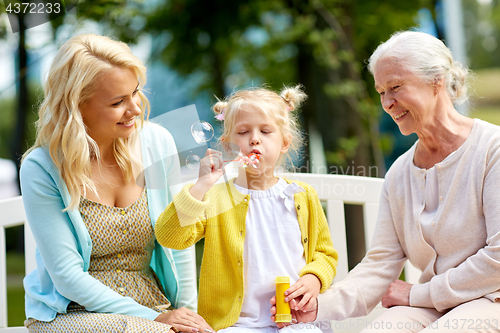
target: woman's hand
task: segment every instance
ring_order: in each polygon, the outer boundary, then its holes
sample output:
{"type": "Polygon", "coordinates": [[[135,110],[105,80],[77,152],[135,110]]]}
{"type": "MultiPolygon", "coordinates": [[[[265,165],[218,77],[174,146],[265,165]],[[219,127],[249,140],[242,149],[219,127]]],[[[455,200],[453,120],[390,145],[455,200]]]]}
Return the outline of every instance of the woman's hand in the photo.
{"type": "Polygon", "coordinates": [[[205,156],[200,162],[200,166],[199,177],[196,183],[190,190],[191,195],[198,200],[202,201],[204,196],[208,191],[217,181],[224,174],[223,167],[223,163],[222,154],[220,151],[209,149],[207,149],[205,156]]]}
{"type": "Polygon", "coordinates": [[[205,329],[212,330],[210,331],[215,332],[206,322],[201,316],[190,310],[184,307],[165,313],[160,314],[155,320],[155,321],[164,323],[174,327],[179,331],[184,332],[193,332],[193,328],[201,332],[205,332],[205,329]]]}
{"type": "Polygon", "coordinates": [[[289,302],[291,309],[298,310],[302,310],[306,308],[310,308],[312,304],[316,304],[316,299],[319,294],[321,287],[321,283],[319,279],[316,275],[312,274],[307,274],[303,276],[293,285],[285,292],[285,302],[289,302]],[[295,305],[292,308],[292,304],[290,301],[299,297],[302,296],[299,302],[294,302],[295,305]]]}
{"type": "Polygon", "coordinates": [[[412,286],[413,285],[398,279],[391,283],[382,298],[382,306],[388,308],[395,306],[409,306],[410,291],[412,286]]]}
{"type": "MultiPolygon", "coordinates": [[[[292,319],[291,323],[276,323],[277,327],[280,328],[290,325],[293,323],[304,322],[312,322],[316,320],[317,314],[317,302],[315,301],[314,303],[308,302],[308,305],[301,310],[295,310],[297,301],[301,300],[302,296],[300,296],[296,299],[293,299],[289,302],[291,310],[292,319]]],[[[276,307],[276,298],[274,295],[270,301],[271,305],[271,317],[272,321],[275,321],[276,307]]]]}

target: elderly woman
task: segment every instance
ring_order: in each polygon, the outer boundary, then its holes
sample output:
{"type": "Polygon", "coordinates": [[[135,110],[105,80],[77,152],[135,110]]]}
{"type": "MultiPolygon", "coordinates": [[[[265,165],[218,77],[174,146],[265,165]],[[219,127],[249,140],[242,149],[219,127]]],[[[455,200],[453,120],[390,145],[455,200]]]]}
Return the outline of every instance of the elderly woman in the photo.
{"type": "Polygon", "coordinates": [[[395,121],[403,135],[417,133],[419,140],[404,154],[398,158],[387,173],[381,198],[378,220],[371,248],[361,262],[341,281],[319,296],[317,306],[307,312],[295,312],[298,321],[342,320],[346,318],[367,315],[381,300],[383,306],[389,308],[362,332],[388,332],[451,331],[498,332],[500,325],[500,272],[500,128],[483,121],[466,117],[456,111],[453,103],[463,101],[466,97],[467,70],[453,59],[451,52],[440,40],[422,32],[402,32],[394,35],[376,49],[369,61],[369,69],[375,77],[375,88],[379,92],[383,108],[395,121]],[[419,284],[414,285],[398,280],[406,259],[422,271],[419,284]]]}
{"type": "Polygon", "coordinates": [[[170,133],[162,127],[146,122],[149,102],[141,90],[146,81],[146,67],[131,52],[126,44],[101,36],[88,34],[74,37],[62,46],[53,60],[44,89],[45,98],[39,110],[38,133],[35,145],[26,152],[21,168],[21,186],[27,217],[37,244],[37,269],[24,278],[26,297],[26,326],[30,332],[171,332],[212,329],[203,319],[189,308],[196,308],[196,279],[190,251],[174,251],[160,246],[154,236],[154,222],[171,200],[179,180],[179,167],[176,146],[170,133]]]}

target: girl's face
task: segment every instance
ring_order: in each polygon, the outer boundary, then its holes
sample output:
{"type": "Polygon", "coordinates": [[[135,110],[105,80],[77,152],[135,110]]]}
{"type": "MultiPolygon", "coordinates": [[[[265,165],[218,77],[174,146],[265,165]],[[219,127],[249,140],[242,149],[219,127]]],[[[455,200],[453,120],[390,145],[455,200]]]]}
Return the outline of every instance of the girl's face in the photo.
{"type": "Polygon", "coordinates": [[[246,156],[251,153],[259,155],[260,166],[258,169],[246,168],[251,172],[254,170],[258,172],[274,172],[274,169],[281,154],[287,152],[289,147],[289,142],[284,140],[281,131],[274,121],[269,119],[261,110],[251,105],[247,105],[244,110],[240,110],[237,115],[235,120],[235,124],[227,141],[238,145],[242,154],[246,156]]]}
{"type": "Polygon", "coordinates": [[[138,82],[137,77],[133,70],[129,69],[114,68],[114,69],[102,76],[97,84],[97,89],[93,96],[87,101],[86,105],[82,108],[81,113],[89,135],[99,144],[105,144],[112,141],[117,138],[128,138],[135,129],[135,118],[141,114],[140,106],[141,102],[138,92],[138,82]]]}

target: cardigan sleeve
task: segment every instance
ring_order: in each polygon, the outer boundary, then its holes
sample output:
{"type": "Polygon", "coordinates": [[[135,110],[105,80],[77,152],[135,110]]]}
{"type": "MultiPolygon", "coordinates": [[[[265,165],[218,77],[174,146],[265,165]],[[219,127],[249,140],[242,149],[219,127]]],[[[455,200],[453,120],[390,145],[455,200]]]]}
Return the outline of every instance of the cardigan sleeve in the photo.
{"type": "Polygon", "coordinates": [[[170,203],[165,210],[159,217],[155,225],[155,232],[158,242],[163,246],[178,250],[185,249],[193,245],[199,240],[205,236],[206,218],[206,210],[209,205],[210,199],[209,191],[205,196],[204,201],[199,201],[192,196],[189,191],[194,184],[187,184],[180,192],[174,196],[173,202],[170,203]]]}
{"type": "Polygon", "coordinates": [[[308,224],[309,233],[308,238],[311,259],[301,271],[299,275],[302,277],[306,274],[315,274],[321,282],[321,287],[320,292],[326,291],[330,286],[335,276],[338,259],[338,254],[333,246],[326,218],[319,199],[314,189],[308,187],[308,198],[310,209],[310,220],[308,224]]]}
{"type": "MultiPolygon", "coordinates": [[[[486,166],[484,175],[462,175],[462,177],[468,177],[470,182],[480,187],[482,183],[482,193],[467,193],[462,195],[481,195],[484,221],[481,217],[467,223],[484,223],[486,228],[485,246],[481,248],[455,267],[435,276],[429,282],[412,286],[410,297],[410,305],[415,306],[436,308],[438,312],[484,296],[500,289],[500,190],[500,147],[494,147],[490,152],[485,161],[486,166]]],[[[477,159],[469,163],[481,163],[477,159]]]]}
{"type": "Polygon", "coordinates": [[[25,280],[25,287],[27,295],[36,300],[59,312],[65,312],[67,308],[61,308],[56,305],[52,304],[57,297],[53,297],[53,293],[57,293],[69,300],[76,302],[92,312],[121,314],[135,316],[153,320],[158,316],[157,312],[139,304],[131,298],[121,296],[84,271],[84,260],[78,250],[80,246],[76,232],[67,212],[63,212],[64,206],[61,194],[56,182],[48,171],[34,159],[28,157],[23,163],[21,169],[21,184],[24,203],[28,221],[34,236],[42,262],[37,259],[38,270],[27,276],[25,280]],[[44,275],[43,267],[48,271],[48,276],[44,275]],[[55,290],[51,289],[52,283],[55,290]]]}
{"type": "Polygon", "coordinates": [[[390,284],[399,277],[405,263],[406,257],[400,245],[394,226],[387,191],[386,180],[382,191],[377,222],[372,241],[372,246],[363,259],[342,281],[335,283],[324,293],[318,296],[318,311],[317,320],[342,320],[347,318],[367,315],[378,303],[390,284]]]}

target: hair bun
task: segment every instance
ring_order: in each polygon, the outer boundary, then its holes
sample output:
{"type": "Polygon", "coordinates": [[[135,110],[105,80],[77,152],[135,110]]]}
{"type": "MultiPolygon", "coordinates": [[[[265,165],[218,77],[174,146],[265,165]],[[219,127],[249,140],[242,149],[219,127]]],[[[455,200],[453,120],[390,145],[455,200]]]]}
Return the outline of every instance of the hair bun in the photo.
{"type": "Polygon", "coordinates": [[[216,114],[220,114],[226,107],[228,103],[224,101],[218,101],[212,108],[215,113],[216,114]]]}
{"type": "Polygon", "coordinates": [[[468,88],[467,84],[467,80],[469,77],[469,70],[461,63],[455,60],[451,67],[450,71],[451,77],[449,81],[449,90],[452,96],[452,99],[458,104],[463,103],[467,98],[467,92],[468,88]]]}
{"type": "Polygon", "coordinates": [[[301,106],[303,102],[307,99],[307,95],[303,92],[303,88],[302,85],[297,85],[293,87],[286,87],[281,91],[280,96],[285,102],[287,104],[290,106],[290,110],[292,111],[301,106]]]}

